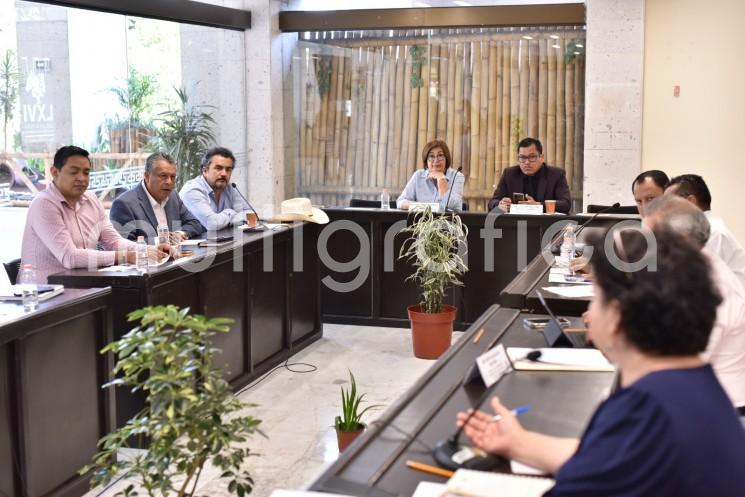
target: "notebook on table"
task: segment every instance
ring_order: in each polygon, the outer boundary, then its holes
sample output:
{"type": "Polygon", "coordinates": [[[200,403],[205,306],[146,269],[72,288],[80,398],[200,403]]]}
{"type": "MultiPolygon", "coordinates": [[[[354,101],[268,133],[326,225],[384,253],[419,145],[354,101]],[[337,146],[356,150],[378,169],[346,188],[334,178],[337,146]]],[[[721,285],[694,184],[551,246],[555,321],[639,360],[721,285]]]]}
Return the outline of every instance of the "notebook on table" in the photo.
{"type": "MultiPolygon", "coordinates": [[[[64,286],[60,284],[55,284],[51,285],[45,284],[39,284],[37,287],[39,301],[45,301],[64,292],[64,286]]],[[[0,301],[21,302],[23,299],[21,285],[13,285],[11,286],[4,286],[0,288],[0,301]]]]}
{"type": "Polygon", "coordinates": [[[554,479],[542,477],[518,475],[462,469],[458,469],[447,483],[447,491],[453,495],[467,497],[539,497],[554,486],[554,479]]]}

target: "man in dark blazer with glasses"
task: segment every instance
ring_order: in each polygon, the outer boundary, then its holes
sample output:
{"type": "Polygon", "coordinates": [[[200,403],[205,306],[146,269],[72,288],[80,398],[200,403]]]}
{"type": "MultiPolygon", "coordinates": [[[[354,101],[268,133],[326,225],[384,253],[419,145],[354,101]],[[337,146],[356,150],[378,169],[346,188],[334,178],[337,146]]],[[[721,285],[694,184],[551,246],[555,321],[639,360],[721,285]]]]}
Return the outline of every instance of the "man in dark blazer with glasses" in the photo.
{"type": "Polygon", "coordinates": [[[540,204],[547,200],[556,200],[556,212],[568,214],[571,208],[571,196],[564,169],[547,165],[544,161],[543,148],[539,140],[532,138],[524,138],[518,145],[518,154],[519,164],[508,168],[504,170],[496,190],[488,205],[490,211],[496,207],[508,213],[513,200],[513,194],[518,194],[515,201],[531,204],[540,204]],[[523,199],[517,199],[521,194],[523,199]]]}

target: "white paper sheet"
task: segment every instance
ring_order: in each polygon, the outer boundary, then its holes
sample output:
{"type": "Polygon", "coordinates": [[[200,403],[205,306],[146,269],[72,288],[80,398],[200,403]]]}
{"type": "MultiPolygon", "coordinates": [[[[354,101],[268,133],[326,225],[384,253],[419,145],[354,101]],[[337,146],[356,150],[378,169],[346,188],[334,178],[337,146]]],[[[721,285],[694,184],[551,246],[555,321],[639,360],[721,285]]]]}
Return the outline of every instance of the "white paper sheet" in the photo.
{"type": "Polygon", "coordinates": [[[447,484],[448,491],[457,495],[471,497],[540,497],[554,485],[553,479],[533,476],[524,476],[501,473],[459,469],[447,484]]]}
{"type": "Polygon", "coordinates": [[[510,464],[511,472],[516,474],[531,475],[547,476],[549,474],[542,470],[519,462],[511,459],[510,464]]]}
{"type": "Polygon", "coordinates": [[[543,348],[537,349],[520,347],[508,347],[507,352],[516,370],[585,371],[603,371],[612,372],[616,369],[599,350],[587,348],[543,348]],[[541,354],[537,361],[531,361],[526,358],[527,354],[535,350],[539,350],[541,354]]]}
{"type": "Polygon", "coordinates": [[[446,495],[447,489],[446,484],[442,483],[438,483],[425,481],[421,481],[418,485],[412,497],[440,497],[446,495]]]}
{"type": "Polygon", "coordinates": [[[180,244],[181,247],[189,247],[194,246],[194,247],[199,245],[199,243],[205,241],[205,239],[190,239],[188,240],[182,241],[180,244]]]}
{"type": "Polygon", "coordinates": [[[129,265],[116,265],[112,266],[105,267],[98,269],[98,272],[128,272],[128,271],[136,269],[135,266],[129,265]]]}
{"type": "Polygon", "coordinates": [[[573,298],[590,298],[594,296],[593,285],[581,284],[580,285],[564,286],[551,286],[541,288],[544,290],[564,297],[573,298]]]}

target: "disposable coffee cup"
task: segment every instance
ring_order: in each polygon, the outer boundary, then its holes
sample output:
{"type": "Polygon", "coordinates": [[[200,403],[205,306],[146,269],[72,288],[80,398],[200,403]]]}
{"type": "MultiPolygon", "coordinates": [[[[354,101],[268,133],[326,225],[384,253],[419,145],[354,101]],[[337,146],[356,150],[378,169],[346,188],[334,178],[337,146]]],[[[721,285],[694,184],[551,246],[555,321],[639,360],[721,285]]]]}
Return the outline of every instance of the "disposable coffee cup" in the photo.
{"type": "Polygon", "coordinates": [[[556,200],[545,200],[544,203],[545,209],[545,213],[548,214],[554,214],[556,210],[556,200]]]}
{"type": "Polygon", "coordinates": [[[258,217],[256,213],[254,212],[248,212],[246,215],[246,221],[248,226],[253,228],[257,226],[258,221],[258,217]]]}

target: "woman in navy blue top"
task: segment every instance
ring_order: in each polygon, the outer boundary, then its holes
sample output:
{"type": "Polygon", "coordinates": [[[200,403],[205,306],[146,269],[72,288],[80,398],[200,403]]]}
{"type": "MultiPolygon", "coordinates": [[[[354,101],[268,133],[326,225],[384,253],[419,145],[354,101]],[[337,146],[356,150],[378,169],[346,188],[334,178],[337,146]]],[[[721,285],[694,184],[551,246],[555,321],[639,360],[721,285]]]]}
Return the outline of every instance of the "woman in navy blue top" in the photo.
{"type": "Polygon", "coordinates": [[[441,140],[435,140],[426,144],[422,153],[423,168],[414,172],[403,191],[397,200],[397,208],[402,209],[409,209],[409,202],[422,202],[439,203],[441,213],[447,209],[457,211],[462,210],[463,192],[465,179],[463,174],[450,168],[452,160],[450,152],[445,142],[441,140]]]}
{"type": "MultiPolygon", "coordinates": [[[[494,398],[491,405],[502,418],[499,422],[489,422],[489,415],[479,412],[468,423],[464,432],[484,450],[512,458],[555,474],[556,485],[544,495],[553,497],[745,497],[745,432],[733,407],[709,365],[702,362],[697,355],[705,350],[720,299],[710,278],[708,265],[699,251],[671,232],[654,231],[656,242],[648,251],[644,233],[636,230],[611,232],[613,253],[609,259],[603,248],[604,238],[593,243],[594,298],[589,310],[588,337],[621,371],[621,388],[598,408],[581,440],[553,437],[525,430],[505,406],[494,398]],[[647,266],[639,270],[627,261],[640,261],[647,266]]],[[[465,421],[466,413],[459,413],[459,424],[465,421]]]]}

